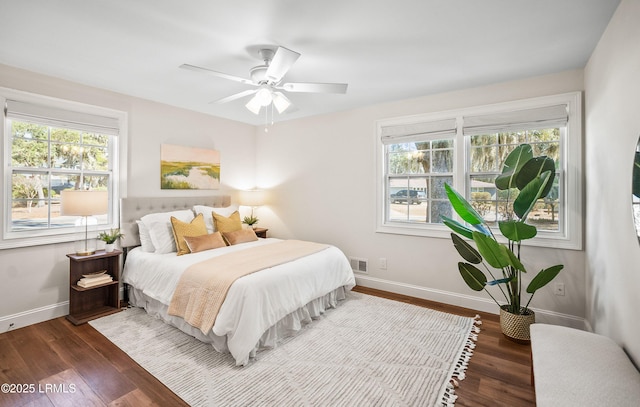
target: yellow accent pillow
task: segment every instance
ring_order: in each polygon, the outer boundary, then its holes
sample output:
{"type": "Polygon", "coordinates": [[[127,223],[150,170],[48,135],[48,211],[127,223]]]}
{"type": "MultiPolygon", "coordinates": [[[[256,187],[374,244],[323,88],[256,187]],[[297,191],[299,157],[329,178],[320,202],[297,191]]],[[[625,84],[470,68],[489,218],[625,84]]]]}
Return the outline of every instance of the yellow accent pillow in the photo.
{"type": "Polygon", "coordinates": [[[235,211],[228,217],[212,212],[212,214],[216,230],[222,233],[233,232],[242,229],[242,225],[239,212],[235,211]]]}
{"type": "Polygon", "coordinates": [[[171,221],[175,243],[177,248],[177,255],[189,254],[190,250],[184,238],[187,236],[198,236],[207,234],[206,226],[203,215],[199,213],[190,223],[184,222],[172,216],[171,221]]]}
{"type": "Polygon", "coordinates": [[[214,232],[214,233],[205,235],[197,236],[185,236],[184,239],[191,253],[195,253],[206,250],[214,249],[222,247],[226,247],[227,245],[220,232],[214,232]]]}
{"type": "Polygon", "coordinates": [[[246,242],[257,241],[258,239],[253,229],[241,229],[241,230],[230,232],[226,232],[222,234],[224,238],[229,245],[233,245],[246,242]]]}

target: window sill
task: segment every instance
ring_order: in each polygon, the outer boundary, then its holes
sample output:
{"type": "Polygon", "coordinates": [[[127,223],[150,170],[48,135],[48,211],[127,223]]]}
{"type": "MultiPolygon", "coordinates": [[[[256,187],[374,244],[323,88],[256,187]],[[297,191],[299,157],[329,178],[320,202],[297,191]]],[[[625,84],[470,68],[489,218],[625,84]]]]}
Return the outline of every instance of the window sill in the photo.
{"type": "MultiPolygon", "coordinates": [[[[412,236],[449,239],[452,231],[445,226],[434,225],[429,227],[420,224],[402,223],[392,223],[380,225],[376,228],[376,233],[394,234],[412,236]]],[[[573,239],[564,236],[560,236],[556,233],[550,232],[539,232],[538,236],[532,240],[523,241],[522,246],[540,247],[570,250],[582,250],[582,239],[573,239]]],[[[506,240],[498,233],[492,229],[499,241],[506,244],[506,240]]]]}
{"type": "MultiPolygon", "coordinates": [[[[15,234],[6,236],[3,240],[0,240],[0,250],[28,247],[52,244],[73,242],[85,240],[85,232],[73,232],[69,233],[63,233],[33,236],[20,236],[15,234]]],[[[93,231],[89,230],[88,239],[94,239],[97,237],[98,231],[93,231]]],[[[104,228],[108,230],[108,226],[104,228]]]]}

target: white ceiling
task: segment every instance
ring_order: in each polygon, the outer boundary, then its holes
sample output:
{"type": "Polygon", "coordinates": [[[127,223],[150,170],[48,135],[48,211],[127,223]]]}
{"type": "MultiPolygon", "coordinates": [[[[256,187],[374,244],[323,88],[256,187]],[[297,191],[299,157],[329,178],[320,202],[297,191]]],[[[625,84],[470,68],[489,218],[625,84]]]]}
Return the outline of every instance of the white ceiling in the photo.
{"type": "Polygon", "coordinates": [[[190,0],[0,0],[0,63],[72,81],[256,125],[264,123],[264,116],[256,116],[244,108],[247,98],[221,105],[208,102],[248,89],[247,85],[196,72],[179,69],[179,64],[188,63],[247,78],[250,68],[261,63],[256,51],[260,44],[284,46],[302,54],[284,79],[289,82],[345,82],[349,84],[347,94],[287,94],[299,110],[274,117],[278,121],[355,108],[368,105],[574,69],[583,68],[620,0],[190,0]]]}

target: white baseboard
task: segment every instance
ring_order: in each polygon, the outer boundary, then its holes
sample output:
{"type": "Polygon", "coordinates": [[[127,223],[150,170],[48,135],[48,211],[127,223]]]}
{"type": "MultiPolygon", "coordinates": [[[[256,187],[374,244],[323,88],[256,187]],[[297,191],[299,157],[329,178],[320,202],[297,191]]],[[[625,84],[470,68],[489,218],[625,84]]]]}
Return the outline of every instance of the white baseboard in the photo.
{"type": "MultiPolygon", "coordinates": [[[[356,273],[356,283],[360,286],[377,289],[422,299],[434,301],[457,306],[494,314],[499,314],[498,308],[492,300],[456,293],[398,282],[376,278],[356,273]]],[[[538,322],[565,326],[585,330],[589,330],[589,324],[584,318],[536,308],[531,308],[536,314],[536,321],[538,322]]]]}
{"type": "Polygon", "coordinates": [[[68,313],[69,305],[68,300],[60,303],[50,305],[34,309],[21,312],[16,314],[0,317],[0,332],[5,332],[52,319],[67,315],[68,313]]]}
{"type": "MultiPolygon", "coordinates": [[[[60,303],[50,305],[34,309],[21,312],[16,314],[0,317],[0,333],[20,328],[52,319],[68,315],[69,313],[69,301],[65,301],[60,303]]],[[[119,294],[121,300],[123,297],[123,287],[120,285],[119,294]]]]}

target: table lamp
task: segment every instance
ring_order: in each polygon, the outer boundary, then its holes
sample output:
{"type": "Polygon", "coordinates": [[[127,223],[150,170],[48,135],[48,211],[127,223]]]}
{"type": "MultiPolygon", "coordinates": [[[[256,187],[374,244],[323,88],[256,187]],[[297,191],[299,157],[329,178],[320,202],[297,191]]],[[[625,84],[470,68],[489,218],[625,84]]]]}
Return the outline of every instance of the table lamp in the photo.
{"type": "Polygon", "coordinates": [[[239,200],[239,204],[243,206],[247,206],[251,207],[251,218],[254,218],[254,209],[260,206],[264,205],[265,195],[263,190],[254,189],[252,190],[246,190],[240,192],[239,200]]]}
{"type": "Polygon", "coordinates": [[[108,212],[108,191],[95,191],[67,189],[61,191],[61,215],[78,216],[84,217],[85,231],[85,236],[84,249],[77,250],[76,254],[83,256],[90,255],[95,253],[95,247],[89,247],[88,234],[88,217],[95,215],[104,214],[108,212]]]}

